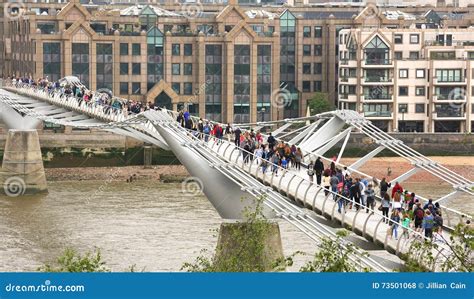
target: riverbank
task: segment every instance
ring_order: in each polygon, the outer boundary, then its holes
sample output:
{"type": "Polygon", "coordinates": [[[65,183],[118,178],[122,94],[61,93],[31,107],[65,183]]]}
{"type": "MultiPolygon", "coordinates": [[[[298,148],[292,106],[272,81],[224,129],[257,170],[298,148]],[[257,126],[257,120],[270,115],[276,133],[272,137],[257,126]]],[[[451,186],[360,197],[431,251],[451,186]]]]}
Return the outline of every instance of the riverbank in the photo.
{"type": "Polygon", "coordinates": [[[83,181],[87,180],[102,181],[126,181],[131,179],[134,181],[152,181],[175,182],[180,182],[189,175],[183,165],[159,165],[146,169],[141,166],[108,167],[86,167],[64,168],[45,168],[46,177],[48,181],[83,181]]]}
{"type": "MultiPolygon", "coordinates": [[[[182,180],[189,175],[186,169],[181,165],[156,165],[149,169],[145,169],[141,166],[107,167],[85,167],[63,168],[45,168],[46,176],[48,181],[71,181],[94,180],[121,181],[125,181],[131,177],[135,180],[141,180],[173,182],[182,180]]],[[[372,159],[359,169],[363,172],[370,173],[377,177],[386,177],[392,180],[413,167],[404,159],[399,157],[381,157],[372,159]]],[[[446,157],[429,157],[433,160],[440,163],[455,172],[469,179],[474,179],[474,157],[446,157]]],[[[424,171],[421,171],[410,178],[410,182],[419,182],[428,183],[435,182],[439,183],[439,179],[424,171]]],[[[357,160],[357,158],[344,158],[340,161],[348,166],[357,160]]]]}

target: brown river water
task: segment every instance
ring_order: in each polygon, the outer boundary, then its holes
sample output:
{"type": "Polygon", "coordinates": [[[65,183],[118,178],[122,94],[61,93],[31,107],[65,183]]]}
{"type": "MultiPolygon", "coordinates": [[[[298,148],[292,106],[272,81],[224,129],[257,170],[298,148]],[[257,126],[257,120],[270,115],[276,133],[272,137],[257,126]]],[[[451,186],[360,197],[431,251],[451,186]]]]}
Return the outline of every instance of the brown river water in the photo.
{"type": "MultiPolygon", "coordinates": [[[[214,250],[217,239],[213,230],[219,227],[221,219],[204,195],[190,196],[182,191],[181,184],[172,184],[139,182],[130,184],[119,182],[89,181],[77,182],[49,182],[49,194],[17,198],[0,197],[0,271],[34,271],[43,264],[51,261],[68,247],[73,248],[82,253],[99,247],[108,267],[115,271],[127,271],[130,266],[135,265],[135,269],[147,271],[179,271],[183,263],[193,261],[202,249],[214,250]]],[[[285,221],[280,221],[280,226],[284,251],[287,255],[299,250],[309,253],[315,253],[316,243],[285,221]]],[[[374,255],[384,260],[396,263],[397,259],[379,248],[371,248],[366,244],[361,244],[374,255]]],[[[464,211],[473,211],[472,200],[457,200],[456,206],[464,211]]],[[[296,258],[295,266],[291,270],[297,270],[299,266],[312,256],[308,255],[296,258]]],[[[423,190],[425,186],[413,185],[410,190],[423,190]]]]}

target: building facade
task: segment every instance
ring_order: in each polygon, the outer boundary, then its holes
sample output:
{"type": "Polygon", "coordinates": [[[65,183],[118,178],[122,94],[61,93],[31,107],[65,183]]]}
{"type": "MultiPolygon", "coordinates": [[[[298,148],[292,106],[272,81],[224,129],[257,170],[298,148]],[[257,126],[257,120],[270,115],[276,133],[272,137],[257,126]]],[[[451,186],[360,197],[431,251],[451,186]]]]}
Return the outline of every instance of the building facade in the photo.
{"type": "Polygon", "coordinates": [[[472,132],[473,123],[474,71],[474,28],[466,29],[381,29],[374,31],[367,31],[356,29],[342,31],[339,39],[341,55],[340,66],[340,84],[339,107],[356,110],[363,113],[379,127],[387,131],[412,132],[472,132]]]}
{"type": "Polygon", "coordinates": [[[337,105],[339,91],[347,89],[345,82],[339,87],[339,72],[347,70],[338,67],[340,54],[339,33],[346,29],[363,28],[373,30],[387,27],[404,29],[422,23],[428,23],[432,26],[464,30],[474,23],[470,8],[451,10],[421,7],[403,8],[404,12],[385,10],[371,5],[365,8],[343,4],[339,6],[246,6],[235,2],[206,4],[181,3],[134,5],[117,3],[112,5],[83,4],[76,0],[65,3],[25,2],[24,10],[17,12],[10,6],[2,16],[1,67],[3,76],[29,76],[54,80],[71,75],[77,76],[92,90],[109,89],[119,97],[149,102],[172,109],[186,107],[193,114],[224,122],[236,123],[265,121],[307,115],[307,101],[317,92],[325,92],[333,106],[337,105]]]}

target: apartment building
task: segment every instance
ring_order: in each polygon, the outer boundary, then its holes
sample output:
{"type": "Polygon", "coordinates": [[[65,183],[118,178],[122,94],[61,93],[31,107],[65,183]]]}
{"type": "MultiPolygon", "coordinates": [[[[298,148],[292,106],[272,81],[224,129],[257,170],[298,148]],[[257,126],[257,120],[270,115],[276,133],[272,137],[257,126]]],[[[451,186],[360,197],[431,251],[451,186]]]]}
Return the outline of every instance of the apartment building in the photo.
{"type": "Polygon", "coordinates": [[[102,6],[93,2],[73,0],[65,4],[61,1],[37,2],[26,1],[20,14],[11,7],[4,7],[7,11],[1,16],[3,37],[0,42],[2,71],[3,76],[20,76],[47,77],[52,80],[71,75],[77,76],[91,89],[109,89],[117,96],[154,103],[172,109],[186,106],[192,114],[225,122],[251,122],[272,120],[306,115],[307,102],[317,91],[326,92],[334,105],[338,101],[339,44],[338,37],[341,30],[352,28],[405,28],[423,23],[430,27],[467,28],[474,23],[473,13],[470,9],[456,10],[415,7],[394,11],[373,6],[365,8],[345,4],[320,7],[294,6],[246,6],[233,0],[227,3],[195,4],[191,3],[145,4],[134,5],[119,3],[102,6]],[[285,105],[273,105],[280,93],[286,96],[285,105]]]}
{"type": "Polygon", "coordinates": [[[340,61],[339,84],[339,107],[360,111],[380,128],[386,131],[413,132],[471,132],[474,124],[474,99],[474,28],[466,29],[415,29],[397,29],[372,30],[354,29],[341,31],[339,38],[340,61]]]}

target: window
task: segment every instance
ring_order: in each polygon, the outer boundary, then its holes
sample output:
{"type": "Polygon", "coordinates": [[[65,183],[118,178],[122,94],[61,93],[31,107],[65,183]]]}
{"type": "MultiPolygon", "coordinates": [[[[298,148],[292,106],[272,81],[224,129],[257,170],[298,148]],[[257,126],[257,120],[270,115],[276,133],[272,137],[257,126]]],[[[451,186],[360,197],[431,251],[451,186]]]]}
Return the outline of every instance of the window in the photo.
{"type": "Polygon", "coordinates": [[[425,104],[415,104],[415,113],[424,113],[425,111],[425,104]]]}
{"type": "Polygon", "coordinates": [[[112,43],[96,43],[96,78],[97,82],[96,89],[105,88],[112,90],[113,88],[113,47],[112,43]]]}
{"type": "Polygon", "coordinates": [[[181,89],[180,84],[181,83],[172,83],[172,89],[178,94],[182,93],[181,92],[180,87],[181,89]]]}
{"type": "Polygon", "coordinates": [[[408,87],[406,86],[399,86],[399,96],[408,96],[408,87]]]}
{"type": "Polygon", "coordinates": [[[419,34],[410,34],[410,44],[419,44],[419,34]]]}
{"type": "Polygon", "coordinates": [[[172,44],[172,55],[175,56],[179,56],[180,54],[180,44],[172,44]]]}
{"type": "Polygon", "coordinates": [[[322,54],[322,45],[314,45],[314,56],[321,56],[322,54]]]}
{"type": "Polygon", "coordinates": [[[141,51],[140,44],[137,43],[133,43],[132,46],[132,54],[133,56],[137,56],[141,55],[141,51]]]}
{"type": "Polygon", "coordinates": [[[464,81],[463,70],[461,69],[436,69],[436,77],[439,83],[440,82],[459,82],[464,81]]]}
{"type": "Polygon", "coordinates": [[[399,72],[399,78],[408,78],[408,69],[400,69],[399,72]]]}
{"type": "Polygon", "coordinates": [[[172,74],[175,75],[180,75],[181,71],[180,73],[180,64],[178,63],[173,63],[172,66],[172,74]]]}
{"type": "Polygon", "coordinates": [[[403,34],[395,34],[394,37],[394,43],[397,44],[403,44],[403,34]]]}
{"type": "Polygon", "coordinates": [[[474,52],[468,52],[468,59],[470,60],[474,60],[474,52]]]}
{"type": "Polygon", "coordinates": [[[184,68],[183,73],[184,71],[184,75],[192,75],[192,63],[184,63],[184,67],[183,65],[184,68]]]}
{"type": "Polygon", "coordinates": [[[313,91],[316,92],[321,92],[322,90],[322,81],[314,81],[313,84],[313,91]]]}
{"type": "Polygon", "coordinates": [[[425,69],[416,69],[416,78],[425,78],[425,69]]]}
{"type": "Polygon", "coordinates": [[[311,87],[311,82],[309,81],[303,81],[302,88],[304,93],[305,92],[310,92],[311,90],[310,91],[311,87]]]}
{"type": "Polygon", "coordinates": [[[132,75],[140,75],[141,73],[141,64],[139,63],[132,63],[132,75]]]}
{"type": "Polygon", "coordinates": [[[418,96],[425,96],[425,92],[426,90],[424,86],[416,86],[415,89],[415,95],[418,96]]]}
{"type": "Polygon", "coordinates": [[[322,63],[314,63],[314,74],[322,74],[322,63]]]}
{"type": "Polygon", "coordinates": [[[72,75],[78,77],[83,84],[87,86],[89,85],[89,63],[90,59],[89,54],[89,43],[72,43],[72,75]]]}
{"type": "Polygon", "coordinates": [[[430,52],[430,58],[434,60],[449,60],[454,59],[456,58],[456,54],[455,51],[437,51],[435,52],[430,52]]]}
{"type": "Polygon", "coordinates": [[[192,87],[192,83],[188,82],[185,82],[183,85],[184,90],[183,91],[185,95],[191,95],[193,92],[192,87]]]}
{"type": "Polygon", "coordinates": [[[408,104],[399,104],[398,107],[398,112],[401,113],[407,113],[408,111],[408,104]]]}
{"type": "Polygon", "coordinates": [[[120,75],[128,75],[129,73],[129,63],[120,63],[120,75]]]}
{"type": "Polygon", "coordinates": [[[128,43],[120,43],[120,55],[122,56],[129,55],[128,48],[128,43]]]}
{"type": "Polygon", "coordinates": [[[304,26],[303,29],[303,37],[311,37],[311,27],[308,26],[304,26]]]}
{"type": "Polygon", "coordinates": [[[128,82],[120,82],[120,94],[125,95],[129,93],[128,88],[128,82]]]}
{"type": "Polygon", "coordinates": [[[132,94],[141,94],[141,83],[139,82],[132,82],[132,94]]]}
{"type": "Polygon", "coordinates": [[[310,56],[311,54],[311,45],[303,45],[303,55],[306,56],[310,56]]]}
{"type": "Polygon", "coordinates": [[[184,56],[192,56],[193,49],[192,44],[184,44],[184,50],[183,48],[184,54],[184,56]]]}
{"type": "Polygon", "coordinates": [[[49,77],[49,81],[58,81],[61,77],[61,47],[60,43],[43,43],[43,75],[49,77]]]}
{"type": "Polygon", "coordinates": [[[311,64],[309,63],[303,63],[303,74],[311,74],[311,64]]]}
{"type": "Polygon", "coordinates": [[[314,29],[314,37],[317,38],[321,38],[322,36],[322,27],[320,26],[315,26],[314,29]]]}
{"type": "Polygon", "coordinates": [[[419,52],[417,51],[410,51],[409,54],[409,59],[414,60],[418,60],[419,58],[419,52]]]}

